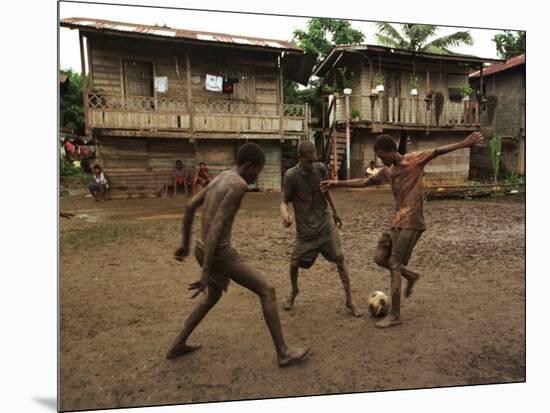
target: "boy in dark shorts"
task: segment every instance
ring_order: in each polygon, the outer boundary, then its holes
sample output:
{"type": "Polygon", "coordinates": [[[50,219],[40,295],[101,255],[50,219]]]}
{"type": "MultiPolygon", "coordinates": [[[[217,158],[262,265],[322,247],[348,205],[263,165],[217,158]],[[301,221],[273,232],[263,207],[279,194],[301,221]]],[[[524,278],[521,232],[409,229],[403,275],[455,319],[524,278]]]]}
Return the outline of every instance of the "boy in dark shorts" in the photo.
{"type": "Polygon", "coordinates": [[[285,310],[291,309],[298,294],[298,274],[299,268],[310,269],[314,263],[319,253],[330,262],[336,263],[338,272],[345,292],[345,308],[356,317],[362,316],[362,311],[353,303],[347,266],[345,262],[339,235],[336,227],[341,228],[342,222],[336,211],[330,192],[322,193],[319,186],[322,180],[330,179],[326,167],[321,163],[315,162],[316,158],[315,146],[310,141],[302,141],[298,147],[299,164],[286,171],[283,184],[283,199],[281,206],[284,227],[289,227],[292,223],[292,217],[288,210],[288,204],[292,202],[296,218],[296,240],[290,262],[291,292],[284,305],[285,310]],[[329,203],[333,213],[331,217],[329,203]]]}
{"type": "Polygon", "coordinates": [[[344,181],[325,181],[320,185],[323,191],[336,187],[364,187],[389,182],[392,188],[396,204],[396,211],[390,232],[385,232],[379,240],[374,259],[377,264],[390,270],[391,276],[391,292],[392,300],[390,314],[374,326],[384,328],[401,324],[400,313],[401,287],[401,275],[407,280],[405,294],[406,298],[412,294],[413,287],[420,277],[420,275],[405,268],[411,256],[413,250],[422,233],[426,229],[423,214],[423,192],[422,179],[424,168],[428,162],[437,157],[456,150],[471,147],[483,142],[483,135],[476,131],[467,137],[464,141],[423,152],[414,152],[402,155],[397,150],[396,143],[390,135],[379,135],[374,142],[374,149],[376,156],[380,158],[385,166],[374,175],[370,177],[344,181]]]}
{"type": "Polygon", "coordinates": [[[110,196],[110,192],[111,180],[109,176],[105,173],[99,165],[94,165],[93,170],[93,174],[91,182],[88,188],[94,198],[98,203],[102,199],[105,201],[109,200],[110,196]]]}
{"type": "Polygon", "coordinates": [[[182,329],[168,353],[166,358],[173,359],[198,349],[201,346],[187,344],[188,337],[210,310],[218,302],[231,279],[259,296],[265,320],[272,337],[276,349],[279,366],[283,367],[303,359],[308,355],[309,348],[288,348],[283,338],[276,301],[275,289],[265,281],[262,275],[243,258],[237,252],[230,244],[232,224],[249,185],[255,182],[265,163],[265,156],[259,145],[248,143],[240,147],[237,153],[237,165],[231,170],[221,173],[206,187],[190,200],[186,208],[183,221],[183,238],[182,247],[175,252],[176,258],[181,260],[189,254],[190,247],[191,229],[196,209],[202,206],[201,225],[201,237],[197,242],[194,255],[202,268],[202,275],[199,281],[190,284],[190,290],[196,290],[192,298],[207,288],[206,297],[189,315],[182,329]]]}

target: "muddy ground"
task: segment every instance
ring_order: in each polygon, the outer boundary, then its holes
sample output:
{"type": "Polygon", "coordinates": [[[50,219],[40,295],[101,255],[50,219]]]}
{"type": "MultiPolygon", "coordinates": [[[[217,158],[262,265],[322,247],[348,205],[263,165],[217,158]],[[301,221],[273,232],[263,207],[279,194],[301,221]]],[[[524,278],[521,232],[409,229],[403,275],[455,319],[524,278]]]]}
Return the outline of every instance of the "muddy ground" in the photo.
{"type": "MultiPolygon", "coordinates": [[[[134,406],[444,386],[525,381],[525,271],[524,199],[520,195],[495,199],[432,201],[425,205],[427,229],[418,244],[408,267],[423,274],[412,297],[402,300],[403,325],[387,330],[375,329],[373,317],[353,318],[344,310],[343,292],[334,266],[320,258],[313,268],[300,274],[301,293],[293,311],[283,311],[282,301],[289,291],[288,260],[294,239],[294,228],[283,230],[278,213],[279,195],[251,193],[246,196],[234,226],[234,246],[255,265],[276,288],[284,333],[289,344],[312,346],[312,354],[306,363],[284,369],[277,368],[272,343],[263,319],[258,299],[251,293],[234,284],[191,337],[204,348],[172,362],[163,357],[197,300],[190,300],[186,285],[199,277],[199,268],[193,258],[181,264],[170,257],[181,240],[181,216],[185,197],[113,201],[96,204],[91,198],[73,197],[61,200],[61,210],[77,214],[75,218],[61,220],[60,274],[60,316],[61,406],[63,410],[134,406]]],[[[389,291],[389,275],[373,263],[372,256],[378,236],[390,221],[394,201],[388,191],[370,190],[333,193],[343,221],[342,238],[356,302],[366,310],[367,293],[377,290],[389,291]]]]}

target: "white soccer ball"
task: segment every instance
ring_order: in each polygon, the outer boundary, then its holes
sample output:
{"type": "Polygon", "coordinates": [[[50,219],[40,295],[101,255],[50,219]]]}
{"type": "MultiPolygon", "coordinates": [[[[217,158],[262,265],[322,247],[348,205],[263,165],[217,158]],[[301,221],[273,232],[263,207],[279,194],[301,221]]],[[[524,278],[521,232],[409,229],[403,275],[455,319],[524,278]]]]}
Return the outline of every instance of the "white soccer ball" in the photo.
{"type": "Polygon", "coordinates": [[[369,296],[367,301],[368,309],[372,316],[377,317],[385,316],[388,312],[390,307],[390,301],[387,295],[380,291],[373,291],[369,296]]]}

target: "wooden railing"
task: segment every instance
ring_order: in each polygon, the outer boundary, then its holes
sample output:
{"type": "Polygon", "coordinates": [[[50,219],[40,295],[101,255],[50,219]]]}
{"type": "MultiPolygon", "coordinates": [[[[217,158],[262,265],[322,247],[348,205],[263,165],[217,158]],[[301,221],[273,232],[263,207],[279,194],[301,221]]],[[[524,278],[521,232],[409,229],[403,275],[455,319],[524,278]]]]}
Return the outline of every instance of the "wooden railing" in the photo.
{"type": "Polygon", "coordinates": [[[304,105],[292,104],[284,104],[284,116],[287,117],[305,118],[306,116],[306,106],[304,105]]]}
{"type": "MultiPolygon", "coordinates": [[[[97,109],[106,111],[110,110],[134,112],[169,112],[190,113],[190,108],[187,100],[163,97],[135,96],[121,96],[90,93],[88,96],[88,108],[92,110],[97,109]]],[[[279,104],[275,103],[251,102],[246,101],[218,100],[194,99],[192,106],[193,113],[208,114],[262,115],[274,116],[280,113],[279,104]]],[[[283,109],[284,117],[299,118],[306,118],[306,106],[295,104],[284,104],[283,109]]]]}
{"type": "Polygon", "coordinates": [[[187,102],[183,100],[163,97],[127,96],[107,95],[90,93],[88,96],[88,108],[93,109],[108,110],[139,111],[182,112],[187,113],[189,109],[187,102]]]}
{"type": "MultiPolygon", "coordinates": [[[[454,102],[448,99],[445,100],[441,109],[441,113],[436,114],[435,99],[426,100],[418,97],[395,97],[379,95],[374,97],[368,96],[361,96],[362,102],[362,108],[360,120],[373,122],[390,123],[406,125],[431,126],[442,126],[475,125],[479,124],[479,105],[477,101],[461,102],[454,102]]],[[[339,110],[335,116],[338,121],[345,121],[345,114],[343,110],[339,110]]],[[[344,108],[344,98],[338,98],[338,107],[344,108]]]]}
{"type": "Polygon", "coordinates": [[[191,105],[184,99],[160,97],[103,95],[96,93],[89,93],[87,99],[87,128],[147,129],[168,130],[178,130],[196,132],[217,132],[224,133],[243,132],[286,135],[286,133],[307,135],[309,112],[307,105],[300,105],[242,101],[194,99],[191,105]]]}

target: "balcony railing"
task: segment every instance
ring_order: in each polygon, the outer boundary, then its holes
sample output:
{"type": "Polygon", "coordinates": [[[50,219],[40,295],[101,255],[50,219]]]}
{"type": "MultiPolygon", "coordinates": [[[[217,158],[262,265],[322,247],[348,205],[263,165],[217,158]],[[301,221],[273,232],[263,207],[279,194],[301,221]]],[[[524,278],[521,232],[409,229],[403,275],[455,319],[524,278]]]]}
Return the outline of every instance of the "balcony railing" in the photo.
{"type": "MultiPolygon", "coordinates": [[[[370,122],[387,123],[416,126],[467,126],[479,124],[479,105],[477,101],[457,102],[445,99],[440,110],[436,110],[434,98],[428,100],[418,97],[393,97],[378,95],[376,96],[360,96],[360,115],[359,120],[370,122]]],[[[345,121],[345,97],[338,97],[337,102],[337,108],[331,120],[345,121]]],[[[350,112],[358,102],[357,96],[350,96],[350,112]]]]}
{"type": "MultiPolygon", "coordinates": [[[[186,100],[164,97],[130,96],[107,95],[91,93],[88,96],[88,109],[127,111],[132,112],[169,112],[190,113],[189,106],[186,100]]],[[[193,99],[192,113],[209,114],[261,115],[273,116],[279,113],[279,104],[275,103],[251,102],[224,100],[193,99]]],[[[291,117],[304,118],[306,115],[306,109],[305,105],[290,104],[283,104],[284,117],[291,117]]]]}
{"type": "Polygon", "coordinates": [[[183,112],[187,113],[189,109],[187,102],[183,100],[163,97],[157,97],[159,98],[140,96],[124,96],[96,94],[88,94],[88,109],[112,110],[133,111],[143,111],[147,112],[151,111],[170,112],[183,112]]]}
{"type": "Polygon", "coordinates": [[[95,93],[89,93],[87,100],[87,107],[88,111],[87,122],[88,127],[131,129],[183,130],[198,131],[281,133],[287,131],[294,133],[305,133],[307,129],[307,119],[310,114],[306,105],[284,104],[228,100],[193,99],[191,106],[186,99],[163,97],[105,95],[95,93]]]}

